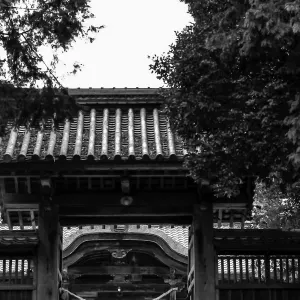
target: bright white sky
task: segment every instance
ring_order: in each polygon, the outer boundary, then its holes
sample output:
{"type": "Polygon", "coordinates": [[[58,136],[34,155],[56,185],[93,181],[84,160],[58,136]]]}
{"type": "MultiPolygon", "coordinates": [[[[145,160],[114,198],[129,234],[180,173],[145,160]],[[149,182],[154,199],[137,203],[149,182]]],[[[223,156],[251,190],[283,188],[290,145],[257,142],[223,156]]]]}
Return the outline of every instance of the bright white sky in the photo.
{"type": "Polygon", "coordinates": [[[79,87],[84,88],[90,87],[97,88],[103,87],[107,88],[116,87],[120,88],[125,87],[131,88],[138,87],[159,87],[163,85],[149,70],[149,65],[151,61],[148,56],[158,55],[168,51],[168,46],[175,41],[175,36],[174,31],[180,31],[192,21],[192,17],[187,13],[187,6],[178,0],[91,0],[91,11],[95,14],[96,18],[94,24],[106,26],[98,34],[96,40],[92,44],[85,42],[79,40],[69,52],[61,56],[61,61],[70,67],[75,60],[85,65],[82,70],[74,76],[70,75],[63,78],[60,76],[71,70],[61,64],[57,70],[57,74],[64,87],[75,88],[79,87]]]}

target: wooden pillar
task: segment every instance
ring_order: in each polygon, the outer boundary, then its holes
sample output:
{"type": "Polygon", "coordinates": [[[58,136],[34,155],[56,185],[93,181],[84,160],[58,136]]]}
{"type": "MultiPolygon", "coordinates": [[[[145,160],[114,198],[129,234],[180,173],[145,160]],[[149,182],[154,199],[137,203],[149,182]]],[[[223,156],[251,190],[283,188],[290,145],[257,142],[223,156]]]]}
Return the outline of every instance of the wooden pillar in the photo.
{"type": "Polygon", "coordinates": [[[46,207],[42,204],[40,204],[38,225],[39,243],[37,254],[37,299],[50,300],[59,300],[59,287],[61,279],[61,237],[62,235],[59,223],[57,208],[55,207],[46,207]]]}
{"type": "Polygon", "coordinates": [[[213,244],[213,218],[212,203],[203,203],[194,207],[194,212],[193,223],[191,227],[189,241],[189,274],[188,287],[190,296],[190,300],[216,300],[216,296],[215,251],[213,244]]]}

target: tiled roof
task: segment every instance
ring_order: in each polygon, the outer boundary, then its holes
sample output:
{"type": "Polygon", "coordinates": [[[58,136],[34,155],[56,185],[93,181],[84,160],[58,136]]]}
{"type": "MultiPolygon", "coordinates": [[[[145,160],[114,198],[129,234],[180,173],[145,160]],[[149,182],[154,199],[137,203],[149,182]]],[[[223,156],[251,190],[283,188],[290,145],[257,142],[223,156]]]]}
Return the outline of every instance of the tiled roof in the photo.
{"type": "Polygon", "coordinates": [[[173,227],[168,226],[164,226],[160,228],[157,229],[163,232],[171,238],[176,242],[182,245],[186,248],[188,248],[188,227],[177,226],[173,227]]]}
{"type": "Polygon", "coordinates": [[[54,128],[50,120],[40,129],[33,128],[29,130],[22,126],[18,128],[9,127],[7,135],[0,140],[0,160],[7,162],[44,159],[49,160],[106,160],[135,159],[139,160],[168,159],[182,158],[184,150],[181,141],[172,132],[167,118],[159,110],[160,99],[151,88],[147,94],[147,89],[141,92],[135,89],[130,91],[126,90],[100,89],[83,90],[79,89],[71,92],[84,107],[72,121],[66,120],[64,124],[59,124],[58,129],[54,128]]]}
{"type": "MultiPolygon", "coordinates": [[[[141,225],[139,228],[135,225],[129,225],[126,232],[131,233],[137,233],[150,234],[159,236],[165,240],[173,250],[187,256],[188,238],[188,228],[184,228],[181,226],[176,226],[171,228],[170,226],[162,226],[164,227],[155,226],[150,228],[146,225],[141,225]]],[[[105,227],[101,226],[95,226],[92,230],[90,226],[83,227],[79,229],[78,227],[72,227],[70,228],[64,227],[63,232],[63,249],[65,249],[78,237],[85,234],[93,233],[97,233],[112,232],[112,226],[106,225],[105,227]]]]}

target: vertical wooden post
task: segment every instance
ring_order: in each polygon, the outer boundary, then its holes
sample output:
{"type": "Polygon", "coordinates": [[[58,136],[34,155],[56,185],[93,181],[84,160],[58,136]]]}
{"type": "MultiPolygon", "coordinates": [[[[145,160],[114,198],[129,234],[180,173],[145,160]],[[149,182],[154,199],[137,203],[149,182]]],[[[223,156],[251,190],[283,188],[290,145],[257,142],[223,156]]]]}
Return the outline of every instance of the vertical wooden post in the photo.
{"type": "Polygon", "coordinates": [[[216,295],[215,296],[215,300],[219,300],[220,299],[219,292],[219,288],[218,290],[217,286],[219,283],[219,269],[218,262],[219,264],[218,258],[218,254],[216,250],[214,252],[215,268],[215,287],[216,285],[215,291],[216,295]]]}
{"type": "Polygon", "coordinates": [[[213,243],[213,216],[212,203],[203,203],[200,205],[195,206],[194,211],[193,225],[194,229],[194,269],[195,267],[194,279],[195,283],[194,288],[194,299],[201,300],[216,300],[216,276],[215,255],[215,251],[213,243]]]}
{"type": "Polygon", "coordinates": [[[174,292],[173,290],[170,294],[170,296],[169,300],[176,300],[177,293],[175,289],[174,292]]]}
{"type": "MultiPolygon", "coordinates": [[[[63,291],[62,291],[61,295],[61,299],[68,300],[69,300],[69,295],[65,290],[70,290],[69,285],[70,285],[70,281],[68,274],[67,269],[64,269],[63,272],[62,276],[63,278],[62,284],[62,288],[66,289],[63,291]]],[[[73,280],[71,280],[73,282],[74,282],[74,278],[73,280]]]]}
{"type": "MultiPolygon", "coordinates": [[[[270,280],[270,258],[268,254],[265,254],[264,258],[265,262],[265,270],[266,284],[269,284],[270,280]]],[[[274,270],[276,270],[276,260],[274,260],[274,270]]]]}
{"type": "Polygon", "coordinates": [[[59,252],[61,251],[60,246],[61,230],[59,224],[58,213],[56,207],[46,207],[42,204],[40,204],[39,213],[38,229],[39,241],[37,260],[37,299],[50,300],[58,300],[59,294],[58,288],[59,284],[59,278],[58,274],[59,268],[60,260],[59,252]]]}

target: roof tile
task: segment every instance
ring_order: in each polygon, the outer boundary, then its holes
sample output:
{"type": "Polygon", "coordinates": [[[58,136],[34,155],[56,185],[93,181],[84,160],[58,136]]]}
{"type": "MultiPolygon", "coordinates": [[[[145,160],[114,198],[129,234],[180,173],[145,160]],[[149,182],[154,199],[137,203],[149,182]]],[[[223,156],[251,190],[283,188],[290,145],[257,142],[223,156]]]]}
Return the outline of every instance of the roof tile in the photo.
{"type": "Polygon", "coordinates": [[[55,130],[50,120],[43,127],[38,130],[34,129],[27,130],[22,126],[16,130],[10,125],[10,134],[4,137],[0,146],[0,160],[7,162],[16,161],[21,161],[33,159],[58,160],[83,160],[87,159],[92,160],[142,159],[147,160],[175,159],[182,158],[183,154],[183,146],[179,138],[173,135],[168,121],[165,115],[161,114],[157,108],[127,106],[122,108],[118,107],[112,108],[105,107],[91,108],[90,111],[79,111],[78,116],[71,121],[66,120],[64,124],[60,124],[55,130]]]}

